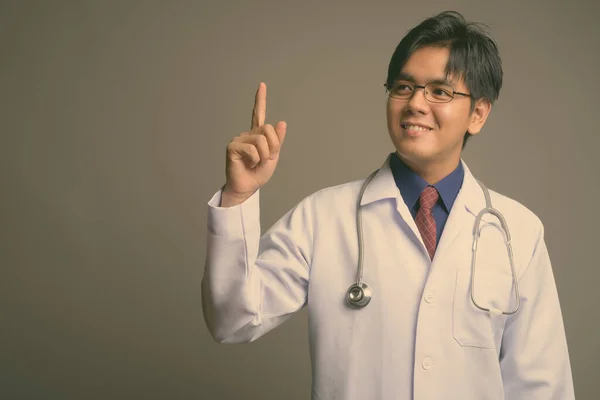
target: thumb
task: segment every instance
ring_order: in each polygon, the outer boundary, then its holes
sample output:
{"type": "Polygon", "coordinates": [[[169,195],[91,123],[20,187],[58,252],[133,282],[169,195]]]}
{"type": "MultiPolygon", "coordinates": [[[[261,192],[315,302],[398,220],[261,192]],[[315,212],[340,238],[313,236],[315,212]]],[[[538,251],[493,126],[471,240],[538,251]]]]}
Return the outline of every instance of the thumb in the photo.
{"type": "Polygon", "coordinates": [[[276,124],[275,129],[276,133],[278,137],[280,144],[280,148],[283,144],[283,142],[285,138],[287,129],[287,125],[285,121],[280,121],[276,124]]]}

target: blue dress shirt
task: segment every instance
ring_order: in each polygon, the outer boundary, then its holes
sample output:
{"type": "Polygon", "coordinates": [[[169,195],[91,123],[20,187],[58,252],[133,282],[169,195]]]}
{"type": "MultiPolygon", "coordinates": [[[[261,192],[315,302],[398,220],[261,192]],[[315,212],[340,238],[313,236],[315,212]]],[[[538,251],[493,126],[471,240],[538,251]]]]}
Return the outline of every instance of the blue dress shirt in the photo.
{"type": "MultiPolygon", "coordinates": [[[[401,159],[395,151],[390,158],[390,166],[397,186],[413,218],[416,218],[417,211],[420,207],[419,198],[422,192],[429,184],[422,178],[409,168],[401,159]]],[[[459,162],[457,167],[448,175],[434,185],[440,195],[438,201],[434,206],[432,210],[433,216],[436,223],[436,243],[439,243],[442,232],[453,204],[461,188],[464,176],[464,170],[461,162],[459,162]]]]}

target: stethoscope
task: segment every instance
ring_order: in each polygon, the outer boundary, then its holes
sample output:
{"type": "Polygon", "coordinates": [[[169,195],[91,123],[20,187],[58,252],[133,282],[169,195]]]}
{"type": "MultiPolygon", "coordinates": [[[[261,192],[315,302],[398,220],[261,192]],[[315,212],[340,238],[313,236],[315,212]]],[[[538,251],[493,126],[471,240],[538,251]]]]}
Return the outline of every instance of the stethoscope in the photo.
{"type": "MultiPolygon", "coordinates": [[[[511,315],[516,313],[520,306],[520,298],[518,290],[518,283],[516,277],[511,239],[507,224],[502,214],[496,209],[492,207],[490,196],[488,190],[483,183],[477,180],[483,191],[486,203],[486,208],[482,209],[476,217],[473,229],[473,237],[471,269],[471,299],[474,305],[479,309],[497,315],[511,315]],[[514,309],[509,311],[503,311],[495,307],[487,308],[478,304],[474,297],[475,279],[475,266],[478,240],[481,234],[481,229],[480,225],[482,217],[487,213],[490,213],[496,216],[500,221],[502,228],[505,243],[509,257],[512,276],[513,286],[515,291],[516,305],[514,309]]],[[[364,192],[369,183],[374,177],[378,171],[377,169],[366,179],[361,188],[357,204],[357,230],[359,247],[357,279],[355,284],[351,285],[346,294],[346,300],[349,306],[355,309],[359,309],[365,307],[370,301],[372,297],[372,289],[362,280],[363,274],[363,249],[364,245],[363,236],[361,203],[364,192]]]]}

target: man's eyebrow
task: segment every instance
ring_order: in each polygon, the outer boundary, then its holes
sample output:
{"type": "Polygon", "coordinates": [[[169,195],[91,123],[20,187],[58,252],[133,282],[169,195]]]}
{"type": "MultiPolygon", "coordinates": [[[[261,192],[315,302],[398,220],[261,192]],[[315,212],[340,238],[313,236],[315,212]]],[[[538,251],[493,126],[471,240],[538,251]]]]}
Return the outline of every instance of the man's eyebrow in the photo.
{"type": "MultiPolygon", "coordinates": [[[[437,78],[428,81],[425,83],[432,83],[445,84],[451,86],[453,86],[453,82],[449,80],[446,78],[437,78]]],[[[416,82],[415,78],[411,75],[407,73],[403,72],[400,72],[397,77],[396,80],[405,80],[409,81],[416,82]]]]}

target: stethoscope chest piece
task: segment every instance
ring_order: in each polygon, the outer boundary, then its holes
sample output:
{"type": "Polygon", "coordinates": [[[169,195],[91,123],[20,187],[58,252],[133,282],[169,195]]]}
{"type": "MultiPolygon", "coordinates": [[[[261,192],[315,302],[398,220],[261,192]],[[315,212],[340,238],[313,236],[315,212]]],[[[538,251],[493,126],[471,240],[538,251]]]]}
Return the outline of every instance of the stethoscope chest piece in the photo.
{"type": "Polygon", "coordinates": [[[366,306],[370,301],[372,296],[372,292],[370,287],[366,283],[362,282],[359,284],[353,284],[348,290],[346,296],[346,300],[349,306],[356,309],[362,308],[366,306]]]}

